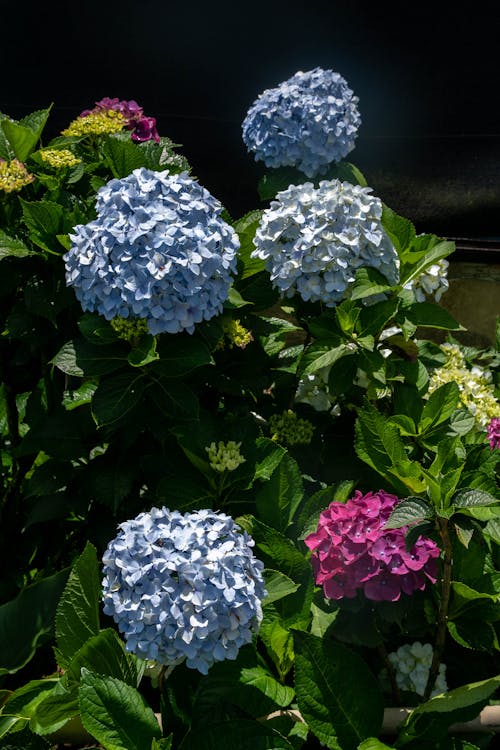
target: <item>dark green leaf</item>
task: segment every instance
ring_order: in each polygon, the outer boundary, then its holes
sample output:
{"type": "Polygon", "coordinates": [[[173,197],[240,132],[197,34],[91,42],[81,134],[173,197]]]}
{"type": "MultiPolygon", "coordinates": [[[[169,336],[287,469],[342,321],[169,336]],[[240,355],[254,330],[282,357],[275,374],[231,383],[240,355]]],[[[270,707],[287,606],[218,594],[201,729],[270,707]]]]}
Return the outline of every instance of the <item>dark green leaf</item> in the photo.
{"type": "Polygon", "coordinates": [[[390,291],[393,288],[386,278],[380,272],[373,268],[362,267],[357,269],[355,276],[355,281],[353,285],[350,297],[352,300],[365,299],[372,296],[390,291]]]}
{"type": "Polygon", "coordinates": [[[384,204],[382,215],[382,223],[385,230],[399,253],[410,247],[416,235],[416,231],[414,225],[407,219],[399,215],[384,204]]]}
{"type": "Polygon", "coordinates": [[[69,571],[64,570],[25,588],[15,599],[0,606],[0,674],[14,673],[29,662],[39,645],[47,642],[53,634],[56,606],[66,582],[69,571]],[[32,616],[36,611],[36,617],[32,616]]]}
{"type": "Polygon", "coordinates": [[[259,210],[255,210],[247,214],[234,223],[234,227],[239,236],[240,246],[238,257],[243,269],[238,275],[239,279],[244,279],[264,270],[265,266],[265,261],[258,258],[252,258],[251,253],[256,249],[253,240],[256,230],[260,223],[263,211],[259,210]]]}
{"type": "Polygon", "coordinates": [[[265,586],[267,594],[263,602],[263,606],[270,604],[288,595],[296,592],[300,585],[291,580],[289,577],[278,571],[266,568],[264,572],[265,586]]]}
{"type": "Polygon", "coordinates": [[[293,750],[293,745],[284,737],[265,723],[243,719],[217,723],[189,732],[179,747],[179,750],[221,750],[221,748],[234,748],[238,750],[293,750]]]}
{"type": "Polygon", "coordinates": [[[116,422],[141,401],[145,386],[145,382],[142,373],[130,372],[125,372],[101,381],[94,395],[92,402],[92,410],[95,420],[100,426],[116,422]]]}
{"type": "Polygon", "coordinates": [[[404,308],[404,313],[406,317],[413,325],[448,330],[464,330],[463,326],[459,323],[442,307],[434,303],[426,302],[418,302],[404,308]]]}
{"type": "Polygon", "coordinates": [[[132,350],[128,356],[128,362],[131,366],[138,367],[142,367],[160,358],[158,352],[157,354],[156,345],[157,341],[155,337],[147,333],[146,335],[142,336],[139,342],[132,350]]]}
{"type": "Polygon", "coordinates": [[[459,391],[457,383],[453,381],[444,384],[432,392],[429,397],[423,408],[419,425],[420,434],[424,434],[451,417],[457,406],[459,399],[459,391]]]}
{"type": "Polygon", "coordinates": [[[428,502],[418,497],[409,497],[402,500],[396,505],[383,529],[393,529],[408,525],[428,519],[432,518],[433,512],[431,507],[428,502]]]}
{"type": "Polygon", "coordinates": [[[144,166],[144,156],[142,152],[130,138],[124,140],[108,135],[102,147],[105,162],[115,178],[123,178],[129,176],[134,169],[144,166]]]}
{"type": "MultiPolygon", "coordinates": [[[[500,499],[493,496],[486,492],[475,489],[464,488],[457,491],[453,498],[454,505],[458,508],[468,508],[476,506],[486,506],[500,503],[500,499]]],[[[499,510],[499,516],[500,514],[500,508],[499,510]]]]}
{"type": "Polygon", "coordinates": [[[292,521],[295,513],[302,499],[303,493],[302,479],[299,467],[295,460],[286,453],[268,481],[256,492],[256,504],[259,517],[266,524],[283,532],[292,521]]]}
{"type": "Polygon", "coordinates": [[[73,655],[69,663],[65,677],[69,684],[79,684],[83,668],[99,675],[114,677],[133,687],[137,686],[137,671],[135,657],[125,651],[124,644],[114,629],[104,629],[88,639],[73,655]]]}
{"type": "Polygon", "coordinates": [[[338,644],[306,633],[294,632],[295,654],[295,686],[298,706],[304,719],[319,740],[334,750],[355,750],[361,741],[379,733],[382,725],[384,704],[381,690],[376,678],[365,663],[357,654],[338,644]],[[349,673],[349,680],[344,678],[349,673]]]}

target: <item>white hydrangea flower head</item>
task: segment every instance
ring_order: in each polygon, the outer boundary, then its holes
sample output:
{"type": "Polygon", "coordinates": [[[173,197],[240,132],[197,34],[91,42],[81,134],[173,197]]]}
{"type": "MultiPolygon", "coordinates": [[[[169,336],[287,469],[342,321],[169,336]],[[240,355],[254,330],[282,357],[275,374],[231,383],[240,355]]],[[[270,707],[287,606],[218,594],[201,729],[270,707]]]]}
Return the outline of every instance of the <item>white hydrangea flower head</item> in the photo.
{"type": "Polygon", "coordinates": [[[432,298],[435,302],[439,302],[442,296],[449,288],[448,274],[449,266],[449,262],[445,259],[441,259],[429,267],[417,277],[403,286],[406,289],[412,290],[415,296],[416,302],[423,302],[432,298]]]}
{"type": "Polygon", "coordinates": [[[491,370],[475,364],[469,368],[462,350],[458,344],[443,343],[440,348],[447,356],[447,360],[443,365],[432,372],[429,380],[428,395],[445,383],[456,382],[459,389],[460,402],[474,416],[476,428],[483,431],[487,430],[490,421],[500,413],[500,404],[494,395],[495,388],[491,370]]]}
{"type": "Polygon", "coordinates": [[[319,301],[332,308],[348,296],[358,268],[374,268],[386,278],[389,284],[396,284],[399,279],[399,259],[396,250],[382,226],[382,202],[371,194],[371,189],[336,180],[322,180],[317,188],[311,183],[293,186],[279,193],[263,215],[254,239],[255,249],[251,257],[265,259],[272,283],[286,297],[301,296],[304,301],[319,301]]]}
{"type": "MultiPolygon", "coordinates": [[[[424,695],[433,655],[433,650],[431,644],[417,641],[412,644],[406,644],[400,647],[394,652],[388,653],[388,658],[394,669],[397,684],[400,690],[414,692],[421,696],[424,695]]],[[[440,664],[439,671],[431,697],[438,695],[448,690],[446,679],[446,668],[445,664],[440,664]]]]}

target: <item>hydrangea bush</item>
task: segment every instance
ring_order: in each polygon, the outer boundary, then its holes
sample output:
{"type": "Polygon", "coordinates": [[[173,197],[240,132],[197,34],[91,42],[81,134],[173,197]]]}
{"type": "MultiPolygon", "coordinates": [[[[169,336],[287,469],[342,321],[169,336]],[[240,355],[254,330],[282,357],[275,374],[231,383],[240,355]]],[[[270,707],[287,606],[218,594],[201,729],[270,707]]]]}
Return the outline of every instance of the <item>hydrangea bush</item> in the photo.
{"type": "Polygon", "coordinates": [[[457,727],[498,702],[500,613],[499,356],[498,330],[483,350],[464,344],[464,328],[441,304],[453,291],[447,277],[455,246],[395,213],[347,156],[353,149],[360,118],[357,99],[341,74],[317,67],[257,96],[243,122],[244,143],[262,167],[257,204],[236,218],[194,178],[182,152],[137,101],[105,97],[82,111],[56,137],[47,136],[50,107],[17,121],[0,114],[0,352],[0,414],[2,499],[0,505],[0,747],[38,750],[84,744],[110,750],[208,750],[240,747],[351,750],[494,747],[490,735],[464,740],[457,727]],[[389,727],[386,717],[393,706],[412,709],[398,728],[389,727]]]}

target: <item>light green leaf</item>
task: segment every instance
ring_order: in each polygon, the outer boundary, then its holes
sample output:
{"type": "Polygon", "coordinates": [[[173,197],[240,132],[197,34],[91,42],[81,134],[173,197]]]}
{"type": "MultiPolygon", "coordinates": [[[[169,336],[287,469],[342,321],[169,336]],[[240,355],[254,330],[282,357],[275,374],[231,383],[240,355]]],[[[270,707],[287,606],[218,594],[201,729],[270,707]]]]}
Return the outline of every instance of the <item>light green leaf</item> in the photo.
{"type": "MultiPolygon", "coordinates": [[[[500,503],[500,499],[497,498],[488,493],[481,490],[465,488],[466,489],[461,489],[454,495],[453,500],[454,505],[459,508],[481,507],[500,503]]],[[[498,511],[500,518],[500,507],[498,511]]]]}
{"type": "Polygon", "coordinates": [[[295,692],[293,688],[282,684],[277,680],[266,670],[261,665],[249,668],[242,668],[241,673],[240,680],[242,684],[251,686],[257,689],[277,705],[283,708],[289,706],[295,696],[295,692]]]}
{"type": "Polygon", "coordinates": [[[267,594],[263,602],[264,607],[284,597],[297,591],[300,585],[291,580],[289,577],[278,571],[267,568],[264,570],[265,586],[267,594]]]}
{"type": "Polygon", "coordinates": [[[464,722],[474,719],[484,707],[500,685],[500,674],[489,679],[465,685],[433,698],[414,709],[402,725],[398,738],[398,747],[403,747],[418,740],[429,745],[447,736],[449,727],[456,722],[464,722]]]}
{"type": "Polygon", "coordinates": [[[24,242],[16,238],[11,237],[2,230],[0,228],[0,260],[1,260],[7,257],[15,257],[20,258],[38,254],[29,249],[24,242]]]}
{"type": "Polygon", "coordinates": [[[423,408],[419,428],[420,433],[424,434],[451,417],[457,406],[459,399],[459,390],[456,382],[450,382],[442,385],[431,393],[423,408]]]}
{"type": "Polygon", "coordinates": [[[237,275],[242,280],[264,270],[265,266],[265,261],[258,258],[252,258],[251,253],[256,249],[253,240],[256,231],[260,223],[263,211],[259,210],[254,210],[242,217],[234,223],[234,227],[239,236],[240,244],[238,255],[239,262],[243,267],[242,271],[237,275]]]}
{"type": "Polygon", "coordinates": [[[161,730],[153,711],[136,689],[113,677],[101,677],[83,669],[80,690],[80,712],[83,725],[92,736],[107,750],[151,750],[152,740],[161,738],[161,730]]]}

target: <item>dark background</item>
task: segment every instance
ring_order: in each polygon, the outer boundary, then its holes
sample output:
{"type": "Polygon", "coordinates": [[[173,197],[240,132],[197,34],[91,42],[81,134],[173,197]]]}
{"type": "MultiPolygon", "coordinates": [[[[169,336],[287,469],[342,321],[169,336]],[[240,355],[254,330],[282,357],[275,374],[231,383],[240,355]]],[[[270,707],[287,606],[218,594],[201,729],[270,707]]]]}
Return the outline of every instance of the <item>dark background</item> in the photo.
{"type": "Polygon", "coordinates": [[[234,217],[260,205],[255,186],[262,169],[247,152],[241,139],[241,123],[250,105],[262,90],[276,85],[297,71],[320,66],[341,72],[358,97],[362,121],[356,146],[348,158],[363,170],[375,192],[393,208],[416,222],[418,231],[428,231],[450,237],[477,240],[483,245],[500,239],[500,11],[495,3],[379,3],[343,0],[257,0],[248,3],[151,0],[93,0],[68,3],[0,2],[2,76],[0,90],[0,110],[17,119],[34,110],[54,103],[47,131],[54,136],[85,108],[104,96],[138,100],[147,115],[156,117],[160,133],[180,143],[199,180],[224,203],[234,217]]]}

